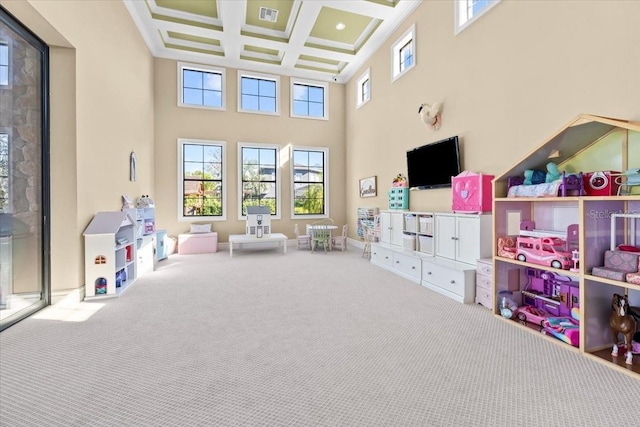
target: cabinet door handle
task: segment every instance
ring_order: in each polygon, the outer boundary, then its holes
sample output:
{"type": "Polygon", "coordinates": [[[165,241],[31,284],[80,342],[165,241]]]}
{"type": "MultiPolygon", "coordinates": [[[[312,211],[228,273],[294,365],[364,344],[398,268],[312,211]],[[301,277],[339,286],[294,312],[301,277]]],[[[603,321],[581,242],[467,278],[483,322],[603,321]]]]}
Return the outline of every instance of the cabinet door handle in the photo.
{"type": "Polygon", "coordinates": [[[455,280],[451,280],[450,283],[451,284],[455,284],[455,280]]]}
{"type": "Polygon", "coordinates": [[[415,266],[410,267],[415,270],[415,266]]]}
{"type": "Polygon", "coordinates": [[[428,270],[427,275],[431,275],[433,273],[429,271],[428,270]]]}
{"type": "Polygon", "coordinates": [[[399,264],[399,261],[396,261],[396,264],[399,264]]]}

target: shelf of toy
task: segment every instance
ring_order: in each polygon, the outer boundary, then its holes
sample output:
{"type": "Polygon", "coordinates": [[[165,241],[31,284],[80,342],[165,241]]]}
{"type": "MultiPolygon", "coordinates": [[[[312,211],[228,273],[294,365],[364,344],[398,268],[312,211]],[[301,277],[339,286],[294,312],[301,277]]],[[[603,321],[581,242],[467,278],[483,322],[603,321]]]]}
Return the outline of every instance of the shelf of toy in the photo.
{"type": "Polygon", "coordinates": [[[588,274],[584,275],[585,280],[590,280],[596,282],[598,282],[612,286],[618,286],[618,287],[640,291],[640,286],[632,283],[619,281],[606,278],[603,277],[595,276],[588,274]]]}
{"type": "Polygon", "coordinates": [[[540,270],[545,270],[572,277],[579,278],[581,273],[568,270],[563,269],[559,269],[548,266],[526,262],[522,262],[515,259],[510,259],[502,257],[496,256],[494,259],[501,262],[517,265],[523,267],[528,267],[540,270]]]}

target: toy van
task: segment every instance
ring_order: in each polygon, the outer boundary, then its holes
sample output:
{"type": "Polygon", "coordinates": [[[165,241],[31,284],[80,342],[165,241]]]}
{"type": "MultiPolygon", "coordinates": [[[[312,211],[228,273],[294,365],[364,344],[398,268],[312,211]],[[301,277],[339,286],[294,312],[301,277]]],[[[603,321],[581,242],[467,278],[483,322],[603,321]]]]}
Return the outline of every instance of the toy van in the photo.
{"type": "Polygon", "coordinates": [[[516,244],[516,257],[519,261],[542,265],[560,269],[569,269],[572,265],[572,254],[565,251],[566,245],[565,241],[559,238],[551,237],[536,237],[518,236],[516,244]]]}

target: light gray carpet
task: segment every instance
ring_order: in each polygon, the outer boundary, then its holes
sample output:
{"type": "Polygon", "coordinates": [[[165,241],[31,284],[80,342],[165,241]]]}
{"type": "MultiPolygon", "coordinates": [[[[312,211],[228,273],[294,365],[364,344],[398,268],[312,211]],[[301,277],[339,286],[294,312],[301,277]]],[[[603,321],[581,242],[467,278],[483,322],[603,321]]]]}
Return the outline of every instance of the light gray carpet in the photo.
{"type": "Polygon", "coordinates": [[[127,290],[120,298],[107,300],[105,306],[84,322],[68,322],[28,318],[0,334],[0,426],[511,426],[617,426],[637,419],[640,396],[640,381],[492,316],[488,310],[476,305],[463,305],[367,263],[355,247],[345,252],[315,253],[290,249],[286,256],[279,250],[239,250],[231,260],[226,252],[203,255],[173,255],[127,290]]]}

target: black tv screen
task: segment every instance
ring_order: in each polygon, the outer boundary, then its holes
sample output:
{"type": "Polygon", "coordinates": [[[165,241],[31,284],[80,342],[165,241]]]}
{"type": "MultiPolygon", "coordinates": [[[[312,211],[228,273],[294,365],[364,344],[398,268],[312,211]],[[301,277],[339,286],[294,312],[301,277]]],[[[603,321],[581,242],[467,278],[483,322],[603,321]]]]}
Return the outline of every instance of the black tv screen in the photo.
{"type": "Polygon", "coordinates": [[[412,149],[407,151],[407,175],[409,187],[413,189],[426,189],[446,187],[451,187],[451,176],[456,176],[461,172],[458,137],[454,136],[449,138],[412,149]]]}

